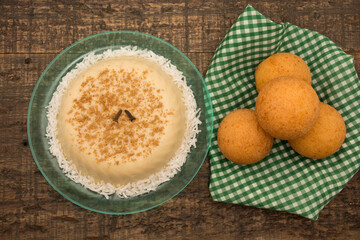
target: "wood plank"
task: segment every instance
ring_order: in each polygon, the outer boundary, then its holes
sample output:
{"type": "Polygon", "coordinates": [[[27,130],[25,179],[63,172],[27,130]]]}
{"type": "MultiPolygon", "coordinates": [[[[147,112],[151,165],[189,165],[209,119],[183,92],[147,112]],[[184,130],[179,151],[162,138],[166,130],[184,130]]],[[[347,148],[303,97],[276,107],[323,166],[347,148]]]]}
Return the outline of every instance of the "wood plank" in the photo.
{"type": "MultiPolygon", "coordinates": [[[[144,32],[161,38],[171,43],[182,51],[189,52],[213,52],[233,23],[245,8],[246,3],[235,1],[220,2],[214,1],[204,1],[189,0],[187,6],[182,2],[175,1],[169,3],[153,1],[145,2],[134,0],[130,0],[125,4],[115,1],[108,3],[100,3],[96,0],[88,1],[59,1],[55,3],[41,0],[35,1],[26,0],[17,5],[17,1],[7,0],[0,6],[0,10],[3,14],[0,23],[0,53],[58,53],[73,43],[88,36],[106,31],[123,30],[130,30],[144,32]]],[[[330,38],[342,48],[359,49],[360,33],[360,15],[356,1],[308,1],[304,2],[292,0],[287,2],[277,1],[255,1],[252,5],[266,16],[276,22],[290,22],[301,27],[317,31],[330,38]]]]}

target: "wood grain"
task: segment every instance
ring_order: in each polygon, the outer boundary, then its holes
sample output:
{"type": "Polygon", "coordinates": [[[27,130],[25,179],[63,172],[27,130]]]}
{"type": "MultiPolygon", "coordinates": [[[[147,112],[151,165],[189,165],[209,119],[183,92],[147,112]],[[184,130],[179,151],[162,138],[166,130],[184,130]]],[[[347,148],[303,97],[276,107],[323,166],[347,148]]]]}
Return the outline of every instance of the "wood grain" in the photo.
{"type": "MultiPolygon", "coordinates": [[[[132,30],[148,33],[168,41],[186,54],[193,62],[204,76],[216,48],[228,30],[247,5],[247,1],[198,1],[194,0],[180,1],[141,0],[109,1],[81,1],[63,0],[59,1],[29,0],[20,1],[2,0],[0,4],[0,209],[0,239],[205,239],[360,239],[360,173],[356,174],[342,191],[323,210],[318,221],[312,221],[293,214],[238,205],[212,202],[208,189],[210,170],[208,158],[194,180],[176,197],[157,208],[141,213],[123,216],[113,216],[94,213],[76,206],[57,193],[46,181],[37,168],[29,149],[26,130],[27,110],[32,91],[41,73],[56,55],[73,43],[85,37],[101,32],[117,30],[132,30]]],[[[360,69],[360,2],[356,0],[331,1],[308,1],[253,0],[251,5],[275,22],[289,22],[318,32],[330,38],[348,53],[354,56],[355,64],[358,74],[360,69]]]]}

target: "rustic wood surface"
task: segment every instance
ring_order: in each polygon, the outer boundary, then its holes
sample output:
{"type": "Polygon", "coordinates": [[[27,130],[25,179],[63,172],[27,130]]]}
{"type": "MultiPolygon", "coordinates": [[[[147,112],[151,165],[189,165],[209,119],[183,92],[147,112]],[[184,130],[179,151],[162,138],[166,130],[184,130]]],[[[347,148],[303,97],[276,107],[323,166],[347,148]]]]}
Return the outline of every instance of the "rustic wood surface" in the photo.
{"type": "MultiPolygon", "coordinates": [[[[35,84],[42,72],[54,57],[71,44],[85,37],[102,32],[116,30],[132,30],[148,33],[166,40],[184,52],[193,62],[204,76],[216,48],[228,30],[247,5],[248,1],[205,1],[189,0],[183,1],[139,0],[85,1],[63,0],[59,1],[33,0],[0,0],[0,204],[0,239],[183,239],[360,239],[360,171],[355,175],[347,185],[322,211],[318,221],[313,221],[288,213],[237,205],[213,202],[208,191],[210,171],[208,158],[194,180],[179,194],[171,200],[154,209],[133,215],[113,216],[96,213],[81,208],[66,200],[49,185],[35,165],[28,144],[26,126],[28,104],[35,84]]],[[[290,22],[299,26],[317,31],[333,40],[348,53],[354,56],[355,66],[360,73],[360,0],[332,0],[324,1],[310,0],[304,1],[256,0],[250,2],[256,9],[275,22],[290,22]]]]}

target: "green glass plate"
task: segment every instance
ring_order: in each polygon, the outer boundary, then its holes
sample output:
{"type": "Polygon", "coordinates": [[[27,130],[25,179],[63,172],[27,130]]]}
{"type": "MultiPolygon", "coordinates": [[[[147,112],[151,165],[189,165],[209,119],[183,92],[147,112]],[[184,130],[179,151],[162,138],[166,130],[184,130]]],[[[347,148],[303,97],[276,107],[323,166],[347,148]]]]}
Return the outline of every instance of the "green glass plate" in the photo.
{"type": "Polygon", "coordinates": [[[213,115],[210,97],[201,74],[187,57],[172,45],[156,37],[142,33],[126,31],[117,31],[98,34],[86,38],[72,45],[59,54],[48,66],[39,78],[32,95],[29,105],[27,127],[29,143],[35,162],[43,175],[53,188],[70,201],[86,209],[107,214],[129,214],[144,211],[155,207],[172,198],[186,187],[199,170],[208,152],[213,126],[213,115]],[[113,195],[108,199],[99,194],[87,189],[67,178],[58,165],[57,159],[49,151],[48,140],[45,135],[48,123],[46,115],[46,108],[51,100],[52,96],[63,76],[74,68],[90,51],[98,55],[108,49],[115,50],[124,46],[136,46],[140,49],[146,49],[166,58],[182,72],[193,92],[198,106],[201,110],[200,119],[203,123],[198,127],[201,131],[197,136],[197,145],[192,148],[182,169],[169,181],[162,184],[154,191],[135,197],[123,199],[113,195]]]}

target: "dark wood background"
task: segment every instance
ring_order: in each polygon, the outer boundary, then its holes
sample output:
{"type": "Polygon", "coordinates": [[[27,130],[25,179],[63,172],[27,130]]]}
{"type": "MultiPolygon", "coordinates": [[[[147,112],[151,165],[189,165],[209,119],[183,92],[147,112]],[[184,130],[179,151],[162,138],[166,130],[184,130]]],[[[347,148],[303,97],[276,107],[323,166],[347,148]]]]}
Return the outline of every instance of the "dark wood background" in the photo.
{"type": "MultiPolygon", "coordinates": [[[[111,216],[88,211],[77,206],[66,200],[49,185],[36,167],[28,145],[26,126],[28,104],[35,84],[42,72],[54,57],[71,44],[85,37],[102,32],[116,30],[132,30],[148,33],[168,41],[186,54],[193,62],[204,76],[216,48],[228,30],[247,5],[248,1],[202,1],[192,0],[180,1],[142,0],[84,1],[66,0],[56,1],[34,0],[0,0],[0,187],[0,239],[115,239],[119,238],[140,239],[337,239],[360,239],[360,172],[356,174],[342,191],[322,211],[318,221],[313,221],[288,213],[237,205],[212,202],[208,189],[210,171],[208,158],[194,180],[177,197],[154,209],[133,215],[119,216],[111,216]]],[[[333,40],[348,53],[354,56],[356,69],[359,74],[360,67],[360,0],[301,1],[293,0],[256,0],[251,2],[252,6],[269,18],[276,22],[290,22],[299,26],[317,31],[333,40]]]]}

